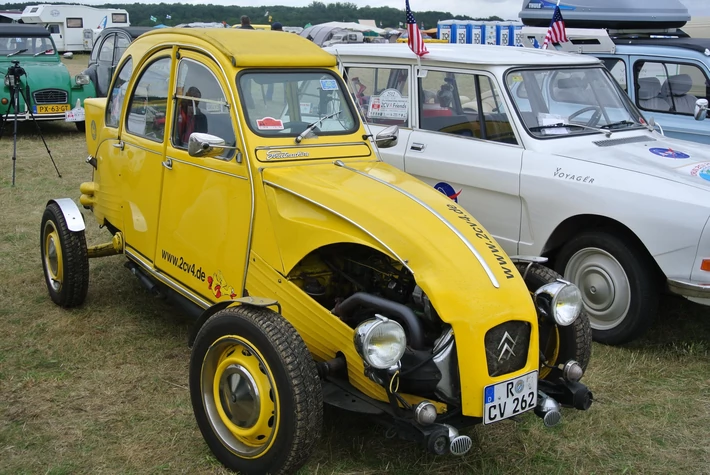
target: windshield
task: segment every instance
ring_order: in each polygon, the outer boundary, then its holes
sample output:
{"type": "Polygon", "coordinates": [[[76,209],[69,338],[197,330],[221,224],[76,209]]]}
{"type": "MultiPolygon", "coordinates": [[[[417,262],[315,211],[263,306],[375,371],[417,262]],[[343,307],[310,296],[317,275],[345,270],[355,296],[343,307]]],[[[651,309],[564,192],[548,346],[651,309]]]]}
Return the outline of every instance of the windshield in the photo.
{"type": "Polygon", "coordinates": [[[53,44],[50,37],[0,37],[0,56],[6,56],[4,57],[15,56],[54,55],[55,53],[53,44]]]}
{"type": "Polygon", "coordinates": [[[244,73],[238,77],[239,89],[243,107],[249,126],[253,132],[261,136],[294,137],[304,134],[305,138],[326,135],[342,135],[355,132],[359,125],[347,100],[341,79],[329,71],[297,72],[280,72],[252,72],[244,73]]]}
{"type": "Polygon", "coordinates": [[[598,133],[642,127],[645,123],[639,112],[634,108],[606,71],[601,68],[580,68],[576,69],[517,70],[506,74],[506,82],[512,98],[526,128],[533,137],[540,138],[598,133]]]}

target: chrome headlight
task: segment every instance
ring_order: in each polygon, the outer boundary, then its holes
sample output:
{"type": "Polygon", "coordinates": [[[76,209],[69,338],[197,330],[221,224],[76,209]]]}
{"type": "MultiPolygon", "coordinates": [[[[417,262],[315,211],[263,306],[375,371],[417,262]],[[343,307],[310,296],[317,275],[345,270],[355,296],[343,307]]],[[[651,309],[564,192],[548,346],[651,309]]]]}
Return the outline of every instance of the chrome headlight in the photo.
{"type": "Polygon", "coordinates": [[[553,319],[558,325],[565,326],[571,325],[578,317],[582,309],[582,298],[581,293],[577,286],[569,282],[558,280],[557,281],[544,285],[537,290],[534,295],[534,299],[538,310],[545,316],[553,319]]]}
{"type": "Polygon", "coordinates": [[[78,85],[88,85],[90,82],[90,78],[88,75],[81,73],[83,74],[78,74],[75,78],[75,84],[78,85]]]}
{"type": "Polygon", "coordinates": [[[354,338],[354,345],[359,354],[369,366],[379,369],[387,369],[397,364],[403,355],[406,347],[406,335],[401,325],[380,315],[376,315],[376,319],[367,320],[356,327],[354,338]]]}

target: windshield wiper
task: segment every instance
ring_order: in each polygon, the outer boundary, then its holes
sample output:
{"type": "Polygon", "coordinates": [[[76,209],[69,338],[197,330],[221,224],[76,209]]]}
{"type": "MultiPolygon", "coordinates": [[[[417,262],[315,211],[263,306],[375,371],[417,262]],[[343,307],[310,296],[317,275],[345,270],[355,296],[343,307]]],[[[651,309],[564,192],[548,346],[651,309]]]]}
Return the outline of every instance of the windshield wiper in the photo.
{"type": "Polygon", "coordinates": [[[624,126],[641,125],[637,123],[632,121],[627,120],[623,120],[621,121],[606,124],[600,127],[603,129],[611,129],[615,127],[624,126]]]}
{"type": "Polygon", "coordinates": [[[44,50],[46,51],[41,51],[37,53],[34,54],[33,57],[37,57],[41,55],[48,54],[48,53],[53,50],[44,50]]]}
{"type": "Polygon", "coordinates": [[[312,123],[300,134],[295,138],[296,143],[301,143],[302,140],[307,137],[309,133],[310,133],[325,120],[332,118],[338,115],[342,112],[342,109],[323,117],[312,123]]]}
{"type": "Polygon", "coordinates": [[[602,128],[597,128],[579,124],[561,123],[557,123],[553,124],[531,127],[528,129],[531,131],[541,131],[546,129],[559,128],[573,127],[577,127],[605,134],[607,138],[611,136],[612,132],[610,130],[606,130],[602,128]]]}
{"type": "Polygon", "coordinates": [[[27,49],[22,49],[15,52],[9,54],[5,57],[10,57],[27,52],[29,50],[27,49]]]}

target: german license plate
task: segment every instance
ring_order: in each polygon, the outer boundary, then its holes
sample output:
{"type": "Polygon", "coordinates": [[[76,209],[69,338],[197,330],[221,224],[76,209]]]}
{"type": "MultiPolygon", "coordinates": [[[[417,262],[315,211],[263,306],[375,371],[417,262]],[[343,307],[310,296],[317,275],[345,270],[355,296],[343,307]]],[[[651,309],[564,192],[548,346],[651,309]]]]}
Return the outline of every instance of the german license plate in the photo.
{"type": "Polygon", "coordinates": [[[39,114],[43,114],[62,113],[70,110],[71,108],[69,104],[47,104],[45,105],[39,105],[35,106],[36,108],[35,113],[39,114]]]}
{"type": "Polygon", "coordinates": [[[538,371],[533,371],[522,376],[492,385],[486,386],[484,392],[484,424],[491,424],[521,414],[534,408],[537,403],[537,391],[538,371]]]}

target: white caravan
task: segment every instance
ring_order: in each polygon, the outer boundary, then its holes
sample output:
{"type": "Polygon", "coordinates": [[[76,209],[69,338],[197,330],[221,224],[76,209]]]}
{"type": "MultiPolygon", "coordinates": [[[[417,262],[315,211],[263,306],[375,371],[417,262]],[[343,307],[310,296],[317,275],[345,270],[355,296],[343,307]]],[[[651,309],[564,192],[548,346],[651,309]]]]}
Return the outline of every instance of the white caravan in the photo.
{"type": "Polygon", "coordinates": [[[22,13],[21,20],[27,24],[41,24],[48,29],[59,52],[72,51],[90,51],[93,45],[94,30],[114,26],[130,26],[128,11],[121,9],[102,9],[78,5],[37,5],[26,7],[22,13]]]}

